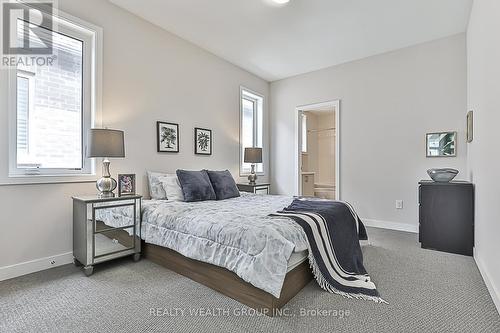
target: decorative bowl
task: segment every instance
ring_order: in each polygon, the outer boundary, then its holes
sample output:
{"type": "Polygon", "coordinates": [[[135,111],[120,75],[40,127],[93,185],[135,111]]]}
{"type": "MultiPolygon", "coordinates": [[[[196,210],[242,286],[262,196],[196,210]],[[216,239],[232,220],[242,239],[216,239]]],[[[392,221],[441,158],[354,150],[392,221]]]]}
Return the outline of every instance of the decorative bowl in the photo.
{"type": "Polygon", "coordinates": [[[438,168],[434,169],[431,169],[427,170],[428,175],[430,176],[433,181],[437,182],[441,182],[445,183],[449,182],[454,179],[459,172],[458,170],[449,168],[438,168]]]}

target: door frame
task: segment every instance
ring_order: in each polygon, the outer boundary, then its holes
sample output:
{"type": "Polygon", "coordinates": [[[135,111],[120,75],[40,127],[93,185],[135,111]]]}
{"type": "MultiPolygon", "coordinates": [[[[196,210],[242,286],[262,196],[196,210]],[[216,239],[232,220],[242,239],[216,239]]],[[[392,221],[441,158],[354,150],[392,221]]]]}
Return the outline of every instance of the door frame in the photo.
{"type": "Polygon", "coordinates": [[[313,109],[331,108],[335,109],[335,200],[340,200],[341,196],[340,185],[340,150],[341,146],[340,133],[340,113],[341,111],[340,100],[333,100],[324,102],[302,105],[295,107],[295,136],[294,140],[295,148],[295,156],[294,191],[295,195],[300,195],[301,191],[301,172],[302,156],[301,151],[302,135],[301,115],[303,111],[307,111],[313,109]]]}

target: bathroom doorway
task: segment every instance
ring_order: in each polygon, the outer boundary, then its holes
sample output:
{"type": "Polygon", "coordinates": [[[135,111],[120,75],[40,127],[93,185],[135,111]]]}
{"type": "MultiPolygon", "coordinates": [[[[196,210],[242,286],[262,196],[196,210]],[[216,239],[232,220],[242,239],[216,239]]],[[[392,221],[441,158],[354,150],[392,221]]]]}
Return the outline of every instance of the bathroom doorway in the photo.
{"type": "Polygon", "coordinates": [[[297,194],[301,196],[314,197],[335,200],[340,200],[340,192],[339,181],[340,173],[339,166],[340,146],[339,137],[340,101],[327,102],[301,106],[296,108],[297,120],[296,135],[297,151],[296,157],[297,165],[296,184],[297,194]]]}

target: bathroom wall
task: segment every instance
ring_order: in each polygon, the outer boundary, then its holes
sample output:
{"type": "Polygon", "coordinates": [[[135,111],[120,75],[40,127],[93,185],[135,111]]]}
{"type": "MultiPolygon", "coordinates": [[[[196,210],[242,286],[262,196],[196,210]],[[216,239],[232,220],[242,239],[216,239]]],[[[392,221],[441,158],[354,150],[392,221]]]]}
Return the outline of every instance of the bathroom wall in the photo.
{"type": "Polygon", "coordinates": [[[303,158],[308,162],[306,164],[302,164],[307,167],[302,169],[303,172],[309,171],[312,172],[317,172],[318,166],[318,143],[317,132],[310,132],[318,127],[318,119],[316,115],[307,111],[303,113],[307,116],[307,131],[308,129],[307,138],[307,154],[303,154],[303,158]]]}
{"type": "Polygon", "coordinates": [[[317,123],[318,125],[316,129],[321,131],[316,132],[317,140],[317,176],[315,182],[316,184],[327,185],[335,185],[335,130],[329,130],[335,127],[335,113],[331,112],[325,112],[317,116],[317,123]]]}

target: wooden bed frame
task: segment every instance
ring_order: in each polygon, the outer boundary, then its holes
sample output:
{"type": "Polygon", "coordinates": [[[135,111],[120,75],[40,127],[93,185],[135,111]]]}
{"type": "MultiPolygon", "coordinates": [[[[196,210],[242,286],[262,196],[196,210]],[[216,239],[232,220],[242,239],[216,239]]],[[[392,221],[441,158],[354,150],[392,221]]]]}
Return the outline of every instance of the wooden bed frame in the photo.
{"type": "MultiPolygon", "coordinates": [[[[141,242],[141,254],[147,259],[206,286],[236,300],[269,316],[274,316],[280,313],[279,310],[312,280],[313,276],[307,260],[302,263],[286,274],[280,298],[277,298],[270,294],[244,281],[233,272],[221,267],[188,258],[171,249],[147,243],[143,240],[141,242]]],[[[123,230],[116,230],[105,233],[105,236],[116,239],[122,244],[126,244],[130,242],[131,236],[123,230]]],[[[105,227],[104,222],[98,221],[99,226],[105,227]]]]}
{"type": "Polygon", "coordinates": [[[283,306],[311,281],[313,277],[307,260],[286,274],[280,298],[277,298],[270,294],[244,281],[234,273],[224,268],[185,257],[177,252],[170,249],[159,246],[146,243],[142,241],[141,248],[143,256],[153,262],[191,279],[236,300],[269,316],[274,316],[280,313],[279,310],[283,306]]]}

